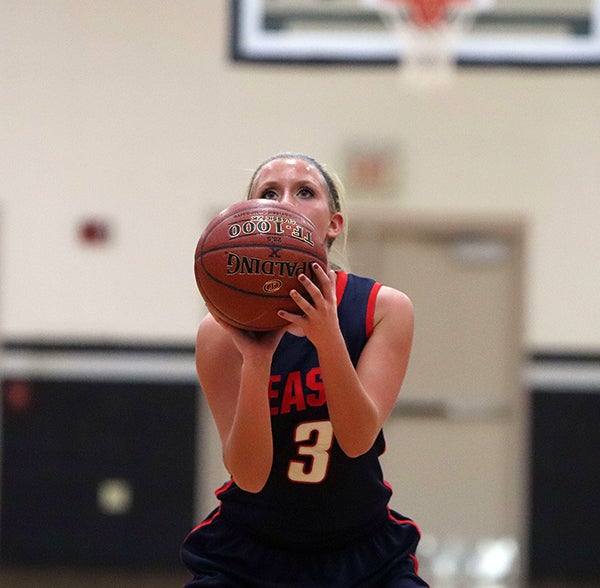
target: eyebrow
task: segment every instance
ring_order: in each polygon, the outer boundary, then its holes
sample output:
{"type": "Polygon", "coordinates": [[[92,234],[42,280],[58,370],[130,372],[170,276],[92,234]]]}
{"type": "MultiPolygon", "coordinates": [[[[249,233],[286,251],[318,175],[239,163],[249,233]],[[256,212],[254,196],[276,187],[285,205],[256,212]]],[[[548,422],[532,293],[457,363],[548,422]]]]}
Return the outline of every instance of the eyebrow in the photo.
{"type": "MultiPolygon", "coordinates": [[[[316,179],[310,178],[303,178],[293,182],[293,187],[312,186],[317,187],[322,186],[326,192],[328,188],[326,182],[320,182],[316,179]]],[[[255,182],[253,186],[253,191],[257,189],[261,189],[262,190],[267,188],[280,186],[282,184],[282,180],[278,179],[270,179],[268,180],[255,182]]]]}

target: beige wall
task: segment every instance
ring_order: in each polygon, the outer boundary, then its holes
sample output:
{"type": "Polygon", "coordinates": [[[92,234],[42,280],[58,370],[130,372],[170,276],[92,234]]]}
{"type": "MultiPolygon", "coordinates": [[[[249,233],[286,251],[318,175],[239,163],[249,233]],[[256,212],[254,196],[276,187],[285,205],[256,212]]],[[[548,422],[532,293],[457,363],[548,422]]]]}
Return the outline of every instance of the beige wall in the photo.
{"type": "Polygon", "coordinates": [[[306,151],[342,170],[348,147],[358,143],[388,142],[399,150],[404,176],[393,202],[406,210],[518,214],[529,220],[525,334],[528,349],[600,349],[600,315],[597,311],[600,199],[597,192],[600,185],[600,69],[568,70],[469,69],[461,72],[453,86],[439,95],[424,96],[401,89],[392,68],[270,67],[231,63],[228,58],[228,3],[224,0],[0,0],[0,239],[0,304],[2,335],[9,338],[96,338],[191,342],[202,308],[192,277],[193,248],[208,214],[241,196],[251,169],[271,152],[287,149],[306,151]],[[81,248],[76,239],[76,223],[91,214],[111,221],[115,237],[106,248],[81,248]]]}

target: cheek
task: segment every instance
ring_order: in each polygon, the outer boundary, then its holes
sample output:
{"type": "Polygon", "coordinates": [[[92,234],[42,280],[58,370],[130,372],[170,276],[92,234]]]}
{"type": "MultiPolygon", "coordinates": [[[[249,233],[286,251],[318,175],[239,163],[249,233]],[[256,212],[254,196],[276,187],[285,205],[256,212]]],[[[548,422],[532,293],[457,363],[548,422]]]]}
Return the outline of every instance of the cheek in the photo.
{"type": "Polygon", "coordinates": [[[325,239],[329,238],[328,232],[330,231],[331,227],[331,217],[328,215],[321,217],[320,222],[315,224],[321,233],[324,238],[325,239]]]}

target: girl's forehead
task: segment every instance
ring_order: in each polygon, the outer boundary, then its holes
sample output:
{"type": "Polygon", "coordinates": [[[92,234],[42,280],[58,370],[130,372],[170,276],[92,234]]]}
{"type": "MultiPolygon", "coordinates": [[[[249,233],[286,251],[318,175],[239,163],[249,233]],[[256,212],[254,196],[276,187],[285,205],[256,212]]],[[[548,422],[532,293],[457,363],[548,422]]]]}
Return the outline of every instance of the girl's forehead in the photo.
{"type": "Polygon", "coordinates": [[[255,182],[260,180],[277,178],[284,179],[289,176],[298,177],[306,176],[308,178],[322,180],[321,174],[317,167],[310,162],[304,160],[299,158],[279,158],[271,161],[264,165],[257,174],[255,182]]]}

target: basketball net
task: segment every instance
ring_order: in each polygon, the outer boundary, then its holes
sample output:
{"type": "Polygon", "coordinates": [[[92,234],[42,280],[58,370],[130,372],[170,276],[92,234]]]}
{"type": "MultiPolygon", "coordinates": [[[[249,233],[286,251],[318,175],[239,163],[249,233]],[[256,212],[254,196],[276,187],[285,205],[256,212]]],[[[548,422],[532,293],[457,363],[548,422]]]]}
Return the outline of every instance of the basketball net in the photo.
{"type": "Polygon", "coordinates": [[[399,52],[399,67],[402,81],[413,87],[428,88],[448,84],[455,73],[458,43],[466,34],[472,25],[478,12],[491,6],[495,0],[362,0],[364,4],[375,8],[380,14],[384,22],[397,36],[399,52]]]}

